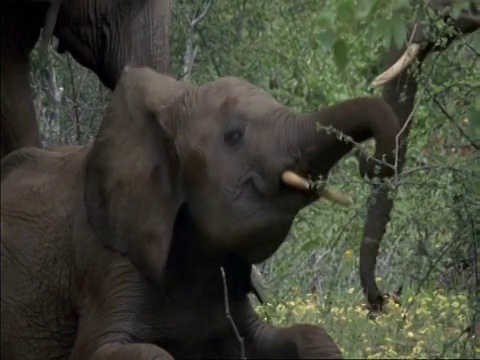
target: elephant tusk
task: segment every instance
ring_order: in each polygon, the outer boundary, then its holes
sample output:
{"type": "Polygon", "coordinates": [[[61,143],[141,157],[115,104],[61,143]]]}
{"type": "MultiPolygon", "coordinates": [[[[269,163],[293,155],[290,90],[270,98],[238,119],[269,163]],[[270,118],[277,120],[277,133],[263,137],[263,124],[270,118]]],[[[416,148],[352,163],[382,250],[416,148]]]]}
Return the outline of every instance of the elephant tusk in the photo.
{"type": "Polygon", "coordinates": [[[330,201],[338,204],[344,206],[349,206],[353,204],[353,201],[350,195],[335,191],[324,189],[319,192],[319,196],[324,198],[330,201]]]}
{"type": "Polygon", "coordinates": [[[286,170],[288,171],[283,172],[281,176],[281,179],[283,183],[294,188],[301,190],[311,190],[313,186],[311,182],[307,179],[291,171],[286,170]]]}
{"type": "Polygon", "coordinates": [[[386,83],[402,72],[417,56],[421,49],[421,44],[410,44],[401,57],[389,68],[384,72],[376,77],[371,84],[373,86],[378,86],[386,83]]]}
{"type": "MultiPolygon", "coordinates": [[[[291,171],[285,171],[281,177],[282,182],[287,185],[297,189],[305,191],[313,189],[313,183],[307,179],[291,171]]],[[[349,206],[353,204],[352,199],[350,195],[335,191],[324,189],[318,191],[318,196],[324,198],[332,202],[345,206],[349,206]]]]}

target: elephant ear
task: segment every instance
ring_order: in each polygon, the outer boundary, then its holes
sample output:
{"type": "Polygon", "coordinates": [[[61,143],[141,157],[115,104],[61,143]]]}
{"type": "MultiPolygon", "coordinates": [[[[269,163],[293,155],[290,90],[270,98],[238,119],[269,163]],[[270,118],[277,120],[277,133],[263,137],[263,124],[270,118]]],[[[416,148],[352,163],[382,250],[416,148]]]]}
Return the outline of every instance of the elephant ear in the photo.
{"type": "Polygon", "coordinates": [[[85,172],[85,203],[87,216],[97,238],[107,247],[118,253],[128,256],[133,265],[148,278],[155,283],[161,282],[171,243],[174,223],[177,212],[183,201],[183,191],[180,179],[180,163],[175,144],[176,123],[179,119],[174,120],[176,108],[184,108],[174,104],[181,99],[191,84],[180,82],[147,68],[133,68],[127,67],[124,71],[117,85],[96,139],[86,161],[85,172]]]}

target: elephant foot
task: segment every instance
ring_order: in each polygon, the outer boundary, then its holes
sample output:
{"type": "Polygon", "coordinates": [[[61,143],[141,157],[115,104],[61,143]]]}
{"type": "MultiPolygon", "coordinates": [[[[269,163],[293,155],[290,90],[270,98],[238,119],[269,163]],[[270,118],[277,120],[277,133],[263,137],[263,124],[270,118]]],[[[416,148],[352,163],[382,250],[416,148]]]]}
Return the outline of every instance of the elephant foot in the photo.
{"type": "Polygon", "coordinates": [[[168,352],[157,346],[152,344],[141,344],[108,344],[103,346],[93,353],[89,360],[175,360],[168,352]]]}

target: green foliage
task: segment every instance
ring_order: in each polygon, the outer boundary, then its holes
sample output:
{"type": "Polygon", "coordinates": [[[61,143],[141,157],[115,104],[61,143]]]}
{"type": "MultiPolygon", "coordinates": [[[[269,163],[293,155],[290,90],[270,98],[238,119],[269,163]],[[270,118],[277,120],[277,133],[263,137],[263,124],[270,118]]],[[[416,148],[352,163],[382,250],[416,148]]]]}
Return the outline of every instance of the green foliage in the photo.
{"type": "Polygon", "coordinates": [[[35,102],[36,114],[42,137],[42,142],[48,146],[56,146],[64,144],[84,144],[93,140],[101,120],[111,93],[101,85],[95,74],[79,65],[69,56],[60,56],[50,48],[47,58],[41,57],[37,49],[34,49],[32,56],[32,84],[36,95],[35,102]]]}

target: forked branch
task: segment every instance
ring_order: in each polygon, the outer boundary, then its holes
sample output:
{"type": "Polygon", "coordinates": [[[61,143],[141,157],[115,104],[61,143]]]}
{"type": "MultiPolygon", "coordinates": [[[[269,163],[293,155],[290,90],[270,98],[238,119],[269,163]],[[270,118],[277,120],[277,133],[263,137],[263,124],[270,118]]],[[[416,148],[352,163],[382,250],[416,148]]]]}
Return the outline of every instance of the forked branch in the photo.
{"type": "MultiPolygon", "coordinates": [[[[422,29],[418,22],[413,27],[408,45],[405,51],[399,59],[389,68],[374,79],[371,84],[373,86],[380,86],[392,80],[406,69],[408,65],[418,58],[420,53],[428,47],[432,47],[426,52],[433,50],[433,41],[427,37],[426,33],[422,29]]],[[[444,49],[454,40],[465,34],[471,33],[480,27],[480,16],[477,10],[472,3],[469,11],[463,10],[457,19],[452,19],[449,13],[449,6],[445,2],[439,1],[432,1],[431,6],[439,15],[443,17],[445,21],[452,22],[457,33],[449,36],[447,40],[447,44],[441,48],[434,49],[436,50],[444,49]]]]}

